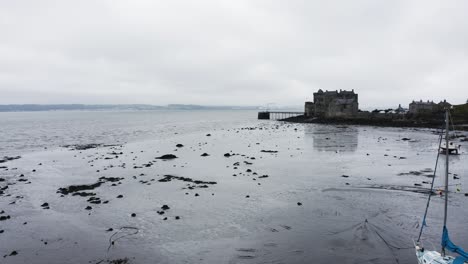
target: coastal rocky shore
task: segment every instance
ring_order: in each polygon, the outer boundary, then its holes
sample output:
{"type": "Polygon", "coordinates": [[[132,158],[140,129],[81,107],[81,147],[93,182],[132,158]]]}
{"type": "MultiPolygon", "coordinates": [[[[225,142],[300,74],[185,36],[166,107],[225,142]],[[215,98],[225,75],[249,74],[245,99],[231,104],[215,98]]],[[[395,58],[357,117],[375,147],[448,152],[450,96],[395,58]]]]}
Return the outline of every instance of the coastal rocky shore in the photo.
{"type": "MultiPolygon", "coordinates": [[[[294,123],[307,123],[345,125],[353,125],[376,126],[386,127],[419,128],[432,128],[436,129],[444,127],[443,120],[439,119],[402,119],[380,118],[323,118],[309,117],[303,115],[299,116],[282,119],[284,121],[294,123]]],[[[468,124],[459,124],[454,126],[458,130],[468,131],[468,124]]]]}

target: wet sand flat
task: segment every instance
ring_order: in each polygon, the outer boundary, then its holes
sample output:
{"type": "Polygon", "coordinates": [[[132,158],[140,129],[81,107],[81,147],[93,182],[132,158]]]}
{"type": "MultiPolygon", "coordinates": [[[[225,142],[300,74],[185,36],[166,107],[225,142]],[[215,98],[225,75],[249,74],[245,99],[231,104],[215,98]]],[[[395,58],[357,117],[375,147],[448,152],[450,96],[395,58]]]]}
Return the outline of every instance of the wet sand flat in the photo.
{"type": "MultiPolygon", "coordinates": [[[[103,145],[82,149],[71,146],[30,153],[4,163],[0,172],[2,192],[0,210],[5,218],[0,224],[0,263],[112,263],[116,260],[131,263],[331,263],[416,263],[411,241],[418,234],[437,153],[438,136],[430,129],[384,128],[254,121],[247,126],[231,126],[204,129],[131,143],[103,145]]],[[[468,213],[468,175],[467,142],[461,142],[462,154],[451,158],[449,225],[452,241],[468,249],[468,233],[463,233],[468,213]]],[[[424,239],[438,248],[442,222],[443,198],[435,195],[430,209],[424,239]]],[[[442,186],[443,167],[439,167],[435,186],[442,186]]]]}

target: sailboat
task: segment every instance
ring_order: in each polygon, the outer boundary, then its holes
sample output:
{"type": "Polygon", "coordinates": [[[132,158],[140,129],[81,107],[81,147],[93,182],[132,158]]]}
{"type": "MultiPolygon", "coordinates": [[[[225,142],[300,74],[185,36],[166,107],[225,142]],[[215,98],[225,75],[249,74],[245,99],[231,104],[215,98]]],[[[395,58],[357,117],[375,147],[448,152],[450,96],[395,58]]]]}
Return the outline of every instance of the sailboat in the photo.
{"type": "MultiPolygon", "coordinates": [[[[432,193],[429,196],[418,239],[415,245],[416,256],[419,264],[468,264],[468,252],[466,252],[461,248],[456,245],[450,240],[447,227],[447,220],[448,198],[449,194],[448,190],[449,168],[449,155],[451,151],[449,147],[445,147],[443,150],[445,151],[445,187],[444,196],[445,194],[444,220],[441,243],[441,252],[426,250],[422,245],[420,240],[423,229],[426,224],[426,218],[432,193]],[[451,256],[446,254],[446,249],[454,253],[458,254],[458,256],[451,256]]],[[[445,118],[446,123],[445,126],[445,142],[444,146],[450,146],[449,139],[449,109],[446,109],[445,118]]],[[[443,138],[440,136],[439,149],[443,138]]],[[[432,191],[434,184],[434,180],[433,179],[431,186],[432,191]]]]}

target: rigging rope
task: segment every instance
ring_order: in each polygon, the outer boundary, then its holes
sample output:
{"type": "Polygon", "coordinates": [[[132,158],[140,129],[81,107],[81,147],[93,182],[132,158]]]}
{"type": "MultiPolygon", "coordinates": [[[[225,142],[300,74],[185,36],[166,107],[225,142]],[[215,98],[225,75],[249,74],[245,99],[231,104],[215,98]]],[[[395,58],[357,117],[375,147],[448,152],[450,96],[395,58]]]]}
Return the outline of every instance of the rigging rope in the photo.
{"type": "Polygon", "coordinates": [[[437,170],[438,162],[440,155],[440,149],[442,141],[443,136],[442,135],[442,131],[444,130],[441,130],[441,132],[439,136],[439,141],[438,152],[435,165],[434,173],[432,179],[429,197],[428,198],[425,211],[422,222],[420,230],[418,237],[417,242],[419,242],[424,228],[425,225],[426,227],[426,219],[430,203],[434,186],[434,183],[437,170]]]}

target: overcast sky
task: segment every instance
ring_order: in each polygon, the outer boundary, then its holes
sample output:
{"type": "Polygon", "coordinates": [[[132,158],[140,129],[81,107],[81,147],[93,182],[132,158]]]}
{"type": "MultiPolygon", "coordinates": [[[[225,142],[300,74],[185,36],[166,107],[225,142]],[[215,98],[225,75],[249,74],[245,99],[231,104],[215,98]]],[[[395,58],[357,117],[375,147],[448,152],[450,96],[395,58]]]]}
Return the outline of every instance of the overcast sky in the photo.
{"type": "Polygon", "coordinates": [[[174,1],[83,0],[75,1],[0,0],[0,104],[38,103],[42,104],[65,103],[107,104],[122,103],[139,103],[165,105],[171,103],[218,105],[264,105],[268,103],[302,106],[304,101],[313,99],[313,93],[320,88],[324,90],[354,89],[359,95],[360,107],[407,105],[412,99],[437,100],[446,99],[455,104],[465,103],[468,98],[468,1],[353,0],[333,1],[212,0],[174,1]]]}

